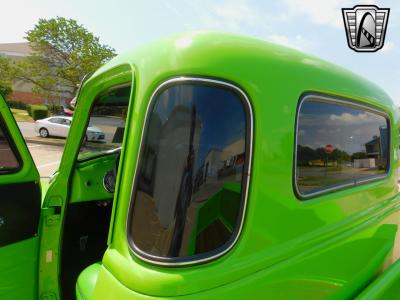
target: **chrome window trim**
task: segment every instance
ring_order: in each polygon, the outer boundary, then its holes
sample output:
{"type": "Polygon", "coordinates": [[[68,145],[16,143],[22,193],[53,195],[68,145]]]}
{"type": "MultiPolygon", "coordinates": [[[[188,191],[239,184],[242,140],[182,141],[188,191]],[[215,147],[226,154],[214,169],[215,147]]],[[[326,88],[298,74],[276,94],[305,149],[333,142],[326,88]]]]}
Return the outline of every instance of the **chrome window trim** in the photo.
{"type": "Polygon", "coordinates": [[[384,179],[388,177],[391,169],[392,150],[391,131],[391,125],[389,115],[383,111],[354,101],[350,99],[346,100],[346,99],[311,92],[306,94],[300,98],[300,102],[297,109],[296,116],[294,152],[293,178],[293,182],[296,194],[300,200],[308,200],[314,197],[329,193],[346,188],[358,186],[362,184],[384,179]],[[311,99],[314,102],[333,104],[337,104],[348,107],[360,109],[364,111],[376,114],[384,117],[387,123],[388,131],[388,156],[386,172],[384,174],[374,175],[354,180],[350,182],[345,182],[332,186],[328,186],[314,192],[303,194],[300,191],[297,184],[297,147],[299,123],[299,117],[302,106],[306,101],[311,99]]]}
{"type": "Polygon", "coordinates": [[[163,266],[185,266],[203,263],[214,260],[224,255],[232,249],[237,242],[241,234],[245,218],[248,198],[253,151],[253,142],[254,120],[252,105],[249,98],[243,90],[234,84],[223,80],[192,76],[181,76],[169,79],[158,85],[152,94],[147,106],[140,141],[132,185],[130,202],[126,220],[126,233],[130,252],[141,260],[151,264],[163,266]],[[140,161],[142,147],[144,135],[148,121],[150,108],[153,107],[153,103],[160,91],[169,86],[174,84],[185,83],[209,83],[213,86],[219,86],[231,89],[237,93],[241,98],[243,104],[248,106],[243,106],[246,111],[246,121],[250,121],[246,133],[250,145],[246,145],[246,151],[249,151],[248,155],[247,174],[245,169],[243,173],[243,179],[245,183],[245,188],[243,196],[243,207],[240,212],[241,214],[239,226],[234,238],[225,248],[221,251],[213,255],[208,255],[198,259],[190,259],[190,256],[186,257],[186,260],[177,262],[175,258],[170,258],[155,256],[144,252],[135,245],[129,228],[134,200],[132,200],[133,194],[135,190],[137,175],[137,171],[140,161]]]}

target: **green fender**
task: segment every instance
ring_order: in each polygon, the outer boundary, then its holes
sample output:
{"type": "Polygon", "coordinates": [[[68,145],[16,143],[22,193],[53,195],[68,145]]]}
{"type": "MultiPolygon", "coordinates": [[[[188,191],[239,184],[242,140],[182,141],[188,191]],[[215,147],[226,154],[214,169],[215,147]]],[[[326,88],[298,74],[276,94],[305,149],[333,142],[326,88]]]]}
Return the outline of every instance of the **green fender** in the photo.
{"type": "Polygon", "coordinates": [[[99,271],[101,267],[101,263],[96,263],[92,265],[91,265],[84,270],[79,276],[76,286],[76,292],[77,300],[87,300],[92,299],[99,271]]]}
{"type": "Polygon", "coordinates": [[[398,260],[393,264],[371,283],[355,300],[375,300],[394,299],[398,299],[400,296],[400,260],[398,260]]]}

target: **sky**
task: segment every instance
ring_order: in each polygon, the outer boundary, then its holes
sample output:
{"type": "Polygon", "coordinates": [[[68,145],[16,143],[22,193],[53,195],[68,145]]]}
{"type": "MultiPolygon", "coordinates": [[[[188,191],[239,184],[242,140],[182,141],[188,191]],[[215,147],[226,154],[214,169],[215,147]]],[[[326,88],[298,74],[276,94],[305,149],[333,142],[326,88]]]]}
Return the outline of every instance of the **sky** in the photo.
{"type": "Polygon", "coordinates": [[[283,0],[279,1],[265,0],[232,0],[228,1],[206,0],[148,0],[144,1],[130,0],[12,0],[2,4],[1,26],[0,31],[0,43],[23,42],[26,31],[32,28],[39,18],[48,18],[59,16],[75,19],[100,38],[101,42],[110,45],[120,53],[174,33],[198,30],[207,30],[231,32],[251,36],[292,47],[340,65],[357,73],[380,85],[400,107],[400,1],[390,0],[283,0]],[[357,53],[348,48],[341,12],[341,8],[348,8],[358,4],[374,4],[382,8],[391,8],[384,48],[374,53],[357,53]]]}
{"type": "Polygon", "coordinates": [[[344,151],[351,155],[357,152],[366,152],[366,143],[372,141],[375,136],[383,136],[382,134],[387,128],[386,119],[382,116],[355,108],[329,103],[307,101],[302,103],[300,114],[298,144],[315,149],[331,144],[337,149],[344,151]]]}

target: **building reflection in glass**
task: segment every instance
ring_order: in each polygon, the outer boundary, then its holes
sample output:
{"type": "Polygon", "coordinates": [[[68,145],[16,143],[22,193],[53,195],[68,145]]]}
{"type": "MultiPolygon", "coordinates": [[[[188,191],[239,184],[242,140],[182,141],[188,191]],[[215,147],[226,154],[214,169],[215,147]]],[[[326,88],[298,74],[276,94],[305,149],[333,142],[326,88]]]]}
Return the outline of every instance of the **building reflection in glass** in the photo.
{"type": "Polygon", "coordinates": [[[232,236],[237,226],[238,215],[241,207],[241,194],[246,144],[246,115],[241,99],[233,92],[222,88],[203,85],[185,84],[170,87],[159,95],[149,117],[138,171],[137,186],[133,195],[134,204],[131,231],[135,246],[146,253],[162,257],[183,257],[212,251],[226,244],[232,236]]]}

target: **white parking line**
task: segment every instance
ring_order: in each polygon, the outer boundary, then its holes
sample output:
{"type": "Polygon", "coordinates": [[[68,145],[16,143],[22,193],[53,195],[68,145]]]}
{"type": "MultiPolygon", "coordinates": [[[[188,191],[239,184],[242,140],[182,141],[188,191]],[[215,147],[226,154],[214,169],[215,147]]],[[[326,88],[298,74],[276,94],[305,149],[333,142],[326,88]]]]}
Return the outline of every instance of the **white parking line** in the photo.
{"type": "Polygon", "coordinates": [[[53,162],[41,165],[37,167],[38,169],[50,166],[55,165],[60,163],[60,161],[55,161],[57,162],[53,162]]]}

